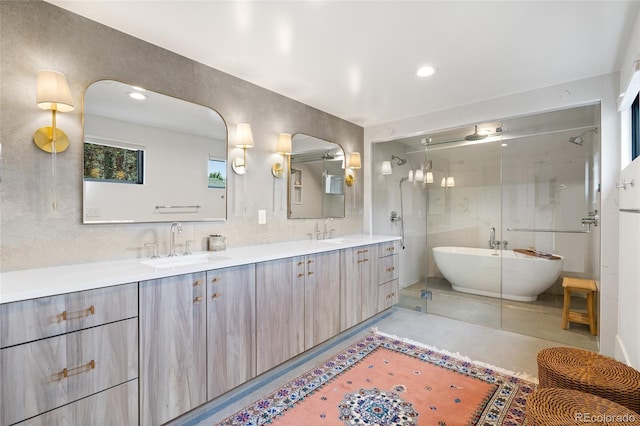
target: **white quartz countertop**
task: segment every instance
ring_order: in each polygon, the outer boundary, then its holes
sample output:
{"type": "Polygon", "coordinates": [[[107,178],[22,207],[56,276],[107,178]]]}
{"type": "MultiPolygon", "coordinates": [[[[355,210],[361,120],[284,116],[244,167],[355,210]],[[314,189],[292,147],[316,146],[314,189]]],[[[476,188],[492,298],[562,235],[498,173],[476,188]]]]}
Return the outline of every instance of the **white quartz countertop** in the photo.
{"type": "Polygon", "coordinates": [[[78,264],[7,272],[0,273],[0,304],[87,290],[190,273],[261,262],[360,246],[400,240],[398,236],[368,235],[348,235],[326,240],[304,240],[230,248],[224,251],[194,253],[190,259],[197,259],[191,264],[167,267],[157,267],[142,263],[151,260],[148,258],[78,264]]]}

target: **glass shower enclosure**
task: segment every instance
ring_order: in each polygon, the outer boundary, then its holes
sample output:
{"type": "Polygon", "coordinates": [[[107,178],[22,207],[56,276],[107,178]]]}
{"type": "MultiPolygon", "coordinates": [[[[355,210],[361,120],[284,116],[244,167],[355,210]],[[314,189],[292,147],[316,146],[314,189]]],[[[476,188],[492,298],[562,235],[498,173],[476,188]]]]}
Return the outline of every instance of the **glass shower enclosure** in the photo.
{"type": "Polygon", "coordinates": [[[374,175],[374,232],[387,234],[398,233],[402,224],[405,232],[405,249],[401,252],[400,305],[406,308],[593,349],[597,343],[586,327],[574,326],[569,330],[561,329],[562,293],[562,276],[598,279],[599,251],[598,211],[599,203],[599,104],[574,109],[503,120],[375,144],[373,150],[374,161],[378,164],[394,155],[407,160],[406,166],[392,161],[392,174],[374,175]],[[403,210],[402,221],[390,221],[392,213],[403,210]],[[400,209],[400,190],[403,203],[400,209]]]}

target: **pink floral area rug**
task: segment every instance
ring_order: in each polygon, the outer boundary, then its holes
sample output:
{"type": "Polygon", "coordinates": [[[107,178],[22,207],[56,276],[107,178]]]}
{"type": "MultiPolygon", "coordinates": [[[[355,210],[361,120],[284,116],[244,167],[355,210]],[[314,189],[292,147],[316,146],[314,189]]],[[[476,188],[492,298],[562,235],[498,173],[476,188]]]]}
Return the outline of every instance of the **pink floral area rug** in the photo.
{"type": "Polygon", "coordinates": [[[249,426],[270,424],[277,425],[407,425],[443,426],[462,425],[523,425],[527,398],[538,387],[534,379],[476,362],[418,343],[380,333],[372,333],[320,365],[224,420],[219,424],[249,426]]]}

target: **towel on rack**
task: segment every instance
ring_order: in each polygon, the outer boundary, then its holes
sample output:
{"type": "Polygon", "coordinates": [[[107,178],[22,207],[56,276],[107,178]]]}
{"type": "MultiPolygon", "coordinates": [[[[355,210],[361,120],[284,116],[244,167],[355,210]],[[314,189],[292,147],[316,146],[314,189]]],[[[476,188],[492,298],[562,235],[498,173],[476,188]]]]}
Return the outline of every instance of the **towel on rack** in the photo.
{"type": "Polygon", "coordinates": [[[541,252],[532,248],[527,248],[529,249],[513,249],[513,251],[519,253],[535,257],[551,260],[559,260],[562,258],[561,257],[548,253],[541,252]]]}

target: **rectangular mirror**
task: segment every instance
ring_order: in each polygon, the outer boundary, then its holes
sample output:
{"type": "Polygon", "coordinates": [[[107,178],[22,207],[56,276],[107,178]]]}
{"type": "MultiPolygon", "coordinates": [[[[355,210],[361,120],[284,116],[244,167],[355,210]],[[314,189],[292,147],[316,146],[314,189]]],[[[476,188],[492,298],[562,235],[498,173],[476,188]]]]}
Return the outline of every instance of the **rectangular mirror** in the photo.
{"type": "Polygon", "coordinates": [[[93,83],[85,93],[84,116],[83,224],[186,221],[226,221],[227,151],[227,127],[221,116],[212,109],[115,81],[106,80],[93,83]]]}
{"type": "Polygon", "coordinates": [[[292,153],[290,158],[289,189],[289,195],[288,199],[289,211],[288,217],[292,219],[299,218],[313,219],[318,218],[341,218],[345,216],[345,192],[344,152],[340,145],[303,134],[295,134],[292,139],[292,153]]]}

